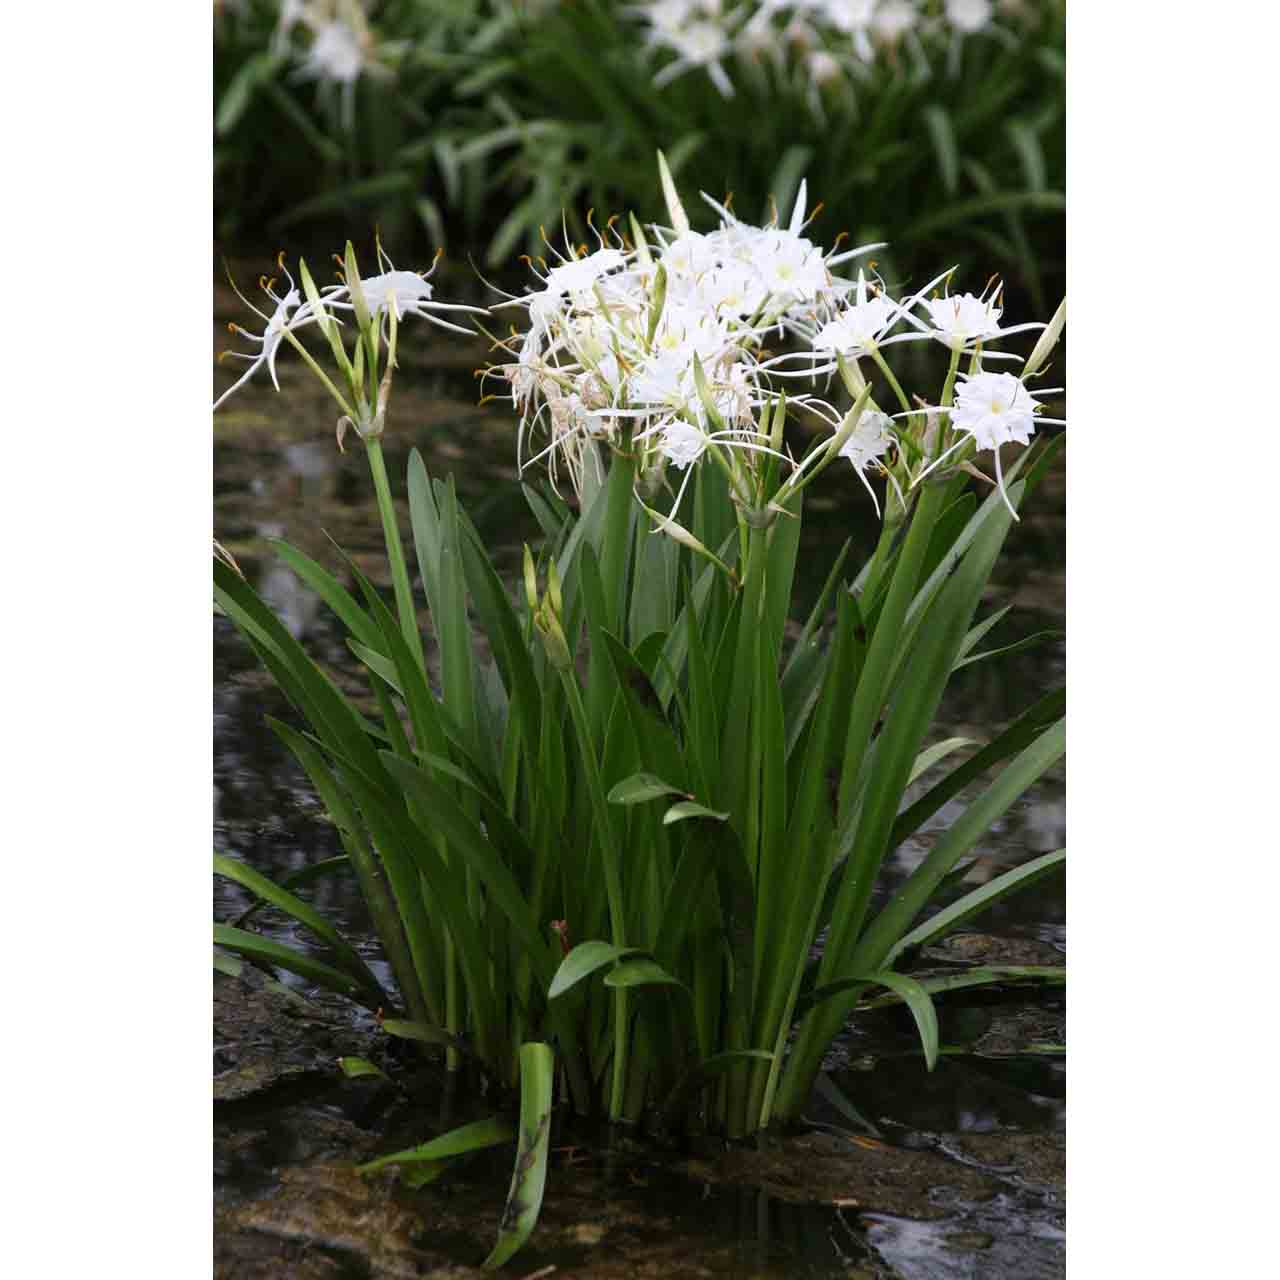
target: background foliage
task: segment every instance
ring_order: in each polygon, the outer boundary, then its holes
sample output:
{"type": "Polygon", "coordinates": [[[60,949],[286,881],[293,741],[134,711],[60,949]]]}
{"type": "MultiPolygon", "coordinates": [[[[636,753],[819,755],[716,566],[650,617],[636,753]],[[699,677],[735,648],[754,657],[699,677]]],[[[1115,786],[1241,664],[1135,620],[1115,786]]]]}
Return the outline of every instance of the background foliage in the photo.
{"type": "MultiPolygon", "coordinates": [[[[644,220],[661,217],[661,196],[652,178],[652,154],[665,149],[684,195],[766,192],[786,209],[802,176],[825,206],[811,232],[828,244],[843,230],[857,243],[888,239],[880,268],[887,279],[906,278],[925,262],[981,260],[1043,311],[1062,290],[1065,6],[1058,0],[1001,4],[995,25],[967,37],[879,48],[872,63],[842,55],[841,74],[819,85],[792,47],[725,61],[735,94],[727,99],[698,67],[656,90],[652,79],[666,58],[648,48],[634,7],[605,0],[537,4],[527,0],[372,0],[361,8],[367,63],[350,87],[314,78],[305,62],[310,34],[297,26],[284,37],[275,0],[222,4],[215,25],[215,226],[222,240],[260,247],[262,238],[315,238],[362,223],[381,225],[384,240],[406,249],[447,244],[455,254],[473,251],[489,266],[541,248],[539,228],[567,221],[572,236],[586,236],[586,212],[632,209],[644,220]]],[[[764,220],[767,209],[740,208],[743,218],[764,220]]]]}

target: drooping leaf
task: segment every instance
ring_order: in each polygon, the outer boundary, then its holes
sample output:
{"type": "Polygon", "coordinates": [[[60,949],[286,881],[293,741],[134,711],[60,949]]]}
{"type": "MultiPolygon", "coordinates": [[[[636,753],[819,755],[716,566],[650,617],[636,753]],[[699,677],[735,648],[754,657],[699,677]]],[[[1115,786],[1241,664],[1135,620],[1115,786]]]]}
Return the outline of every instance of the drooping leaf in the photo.
{"type": "Polygon", "coordinates": [[[494,1248],[482,1265],[487,1270],[496,1269],[514,1255],[525,1243],[537,1222],[544,1194],[549,1146],[555,1057],[549,1045],[535,1042],[522,1045],[520,1051],[520,1082],[521,1086],[520,1127],[516,1160],[507,1200],[494,1248]]]}
{"type": "Polygon", "coordinates": [[[566,992],[577,983],[602,967],[628,955],[637,954],[637,948],[619,947],[606,942],[593,940],[578,944],[564,958],[556,972],[548,989],[548,999],[554,999],[566,992]]]}

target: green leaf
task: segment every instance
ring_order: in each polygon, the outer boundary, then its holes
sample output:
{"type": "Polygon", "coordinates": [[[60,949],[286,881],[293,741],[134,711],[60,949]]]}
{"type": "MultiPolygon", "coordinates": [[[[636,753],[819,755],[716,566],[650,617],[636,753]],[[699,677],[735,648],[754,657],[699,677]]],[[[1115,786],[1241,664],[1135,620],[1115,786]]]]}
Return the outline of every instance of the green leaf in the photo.
{"type": "MultiPolygon", "coordinates": [[[[930,995],[991,985],[1035,982],[1051,985],[1065,984],[1067,972],[1065,966],[984,966],[961,973],[932,976],[914,976],[920,987],[930,995]]],[[[863,1009],[883,1007],[901,1002],[903,998],[897,991],[885,995],[861,1001],[857,1007],[863,1009]]]]}
{"type": "Polygon", "coordinates": [[[423,1144],[387,1155],[357,1166],[355,1171],[364,1175],[392,1165],[448,1159],[476,1150],[502,1144],[511,1140],[514,1135],[510,1123],[494,1117],[467,1124],[423,1144]]]}
{"type": "Polygon", "coordinates": [[[373,1077],[387,1079],[386,1073],[373,1063],[364,1058],[353,1056],[346,1056],[338,1058],[338,1064],[346,1078],[355,1079],[373,1077]]]}
{"type": "Polygon", "coordinates": [[[700,818],[724,821],[731,817],[728,811],[716,811],[693,801],[682,801],[670,807],[663,816],[663,825],[669,825],[690,818],[700,818]]]}
{"type": "Polygon", "coordinates": [[[264,901],[301,923],[334,949],[343,969],[349,973],[375,997],[386,998],[381,986],[360,956],[331,923],[309,904],[277,885],[244,862],[214,853],[213,860],[214,873],[235,881],[264,901]]]}
{"type": "Polygon", "coordinates": [[[855,967],[879,966],[930,898],[943,877],[1011,805],[1065,752],[1065,720],[1059,720],[1007,765],[995,780],[936,841],[925,860],[920,864],[867,928],[856,948],[852,962],[855,967]]]}
{"type": "Polygon", "coordinates": [[[949,115],[940,105],[932,104],[925,107],[922,114],[933,144],[943,187],[948,196],[953,195],[958,185],[959,169],[959,156],[954,132],[949,115]]]}
{"type": "Polygon", "coordinates": [[[494,1249],[482,1264],[485,1270],[495,1270],[513,1256],[525,1243],[537,1222],[544,1193],[549,1145],[555,1058],[549,1045],[535,1042],[522,1045],[520,1051],[521,1113],[517,1155],[507,1200],[494,1249]]]}
{"type": "Polygon", "coordinates": [[[937,1016],[931,998],[923,986],[916,980],[907,976],[887,971],[882,971],[862,977],[862,981],[887,987],[904,1000],[916,1021],[926,1060],[927,1068],[932,1071],[937,1061],[939,1045],[937,1016]]]}
{"type": "Polygon", "coordinates": [[[891,964],[907,949],[928,944],[972,919],[1011,893],[1024,889],[1056,871],[1065,862],[1066,849],[1048,853],[1003,873],[943,909],[898,940],[886,957],[886,963],[891,964]]]}
{"type": "Polygon", "coordinates": [[[362,993],[362,985],[349,975],[304,953],[256,934],[215,923],[213,931],[214,943],[231,951],[261,960],[301,976],[319,986],[346,996],[370,1008],[376,1008],[378,1003],[362,993]]]}
{"type": "Polygon", "coordinates": [[[959,737],[954,737],[932,746],[919,754],[912,767],[908,783],[913,782],[929,769],[953,752],[966,746],[980,745],[975,740],[959,737]]]}
{"type": "Polygon", "coordinates": [[[626,988],[645,985],[673,985],[683,987],[683,983],[671,975],[655,961],[647,958],[642,958],[624,962],[608,974],[604,980],[605,985],[614,988],[626,988]]]}
{"type": "Polygon", "coordinates": [[[624,778],[609,790],[609,804],[644,804],[644,800],[657,800],[659,796],[676,796],[689,795],[688,791],[681,791],[679,787],[670,786],[652,773],[632,773],[630,778],[624,778]]]}
{"type": "Polygon", "coordinates": [[[1013,120],[1006,125],[1006,130],[1022,164],[1027,185],[1033,192],[1044,192],[1048,185],[1044,153],[1035,131],[1025,121],[1013,120]]]}
{"type": "Polygon", "coordinates": [[[1002,647],[973,654],[955,663],[955,670],[974,663],[999,656],[1012,654],[1033,647],[1046,640],[1062,638],[1065,634],[1063,630],[1052,629],[1039,632],[1002,647]]]}
{"type": "Polygon", "coordinates": [[[414,174],[407,172],[391,172],[323,190],[321,194],[309,198],[293,206],[275,219],[272,225],[281,228],[297,223],[317,214],[347,211],[351,205],[370,204],[397,195],[412,193],[416,185],[414,174]]]}
{"type": "Polygon", "coordinates": [[[382,1031],[396,1038],[410,1040],[421,1043],[452,1046],[466,1052],[469,1048],[465,1041],[436,1026],[422,1022],[396,1019],[383,1019],[380,1024],[382,1031]]]}
{"type": "Polygon", "coordinates": [[[576,945],[560,964],[548,989],[548,1000],[557,998],[581,980],[600,968],[625,956],[638,953],[638,948],[621,947],[602,941],[589,941],[576,945]]]}
{"type": "MultiPolygon", "coordinates": [[[[341,854],[298,869],[282,877],[278,883],[280,888],[290,890],[336,872],[352,870],[352,862],[347,854],[341,854]]],[[[247,921],[267,904],[264,899],[258,899],[245,909],[240,915],[230,922],[235,927],[242,928],[247,921]]],[[[341,822],[334,813],[327,816],[337,825],[341,822]]]]}

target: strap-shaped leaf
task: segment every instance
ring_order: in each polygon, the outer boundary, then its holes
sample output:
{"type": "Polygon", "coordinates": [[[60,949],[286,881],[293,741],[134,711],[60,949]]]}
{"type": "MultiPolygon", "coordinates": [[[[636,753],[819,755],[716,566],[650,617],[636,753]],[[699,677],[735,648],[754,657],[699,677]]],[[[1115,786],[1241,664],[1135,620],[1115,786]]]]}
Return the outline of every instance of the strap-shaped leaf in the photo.
{"type": "Polygon", "coordinates": [[[365,994],[361,984],[348,974],[293,948],[256,934],[229,926],[214,924],[214,944],[252,958],[259,959],[308,979],[316,985],[349,997],[371,1009],[377,1007],[378,1002],[365,994]]]}
{"type": "Polygon", "coordinates": [[[1066,853],[1065,849],[1042,855],[1003,873],[954,902],[902,937],[891,949],[885,963],[890,964],[907,949],[928,944],[971,920],[1004,898],[1037,882],[1056,871],[1065,861],[1066,853]]]}
{"type": "Polygon", "coordinates": [[[213,868],[215,873],[238,883],[261,899],[299,922],[332,947],[341,967],[379,1000],[386,1000],[385,992],[361,957],[331,922],[312,906],[272,881],[244,862],[214,853],[213,868]]]}
{"type": "Polygon", "coordinates": [[[482,1266],[489,1271],[500,1267],[522,1247],[536,1225],[544,1194],[549,1147],[555,1059],[550,1046],[543,1043],[525,1043],[520,1050],[520,1128],[516,1160],[507,1200],[495,1246],[482,1266]]]}
{"type": "Polygon", "coordinates": [[[880,971],[863,977],[863,981],[887,987],[901,997],[907,1005],[915,1020],[925,1056],[928,1070],[932,1071],[936,1063],[939,1050],[939,1036],[936,1012],[931,998],[921,983],[910,977],[889,971],[880,971]]]}
{"type": "Polygon", "coordinates": [[[420,1145],[383,1156],[355,1167],[358,1173],[367,1174],[391,1165],[406,1164],[452,1158],[473,1151],[509,1142],[515,1136],[510,1124],[496,1117],[467,1124],[420,1145]]]}

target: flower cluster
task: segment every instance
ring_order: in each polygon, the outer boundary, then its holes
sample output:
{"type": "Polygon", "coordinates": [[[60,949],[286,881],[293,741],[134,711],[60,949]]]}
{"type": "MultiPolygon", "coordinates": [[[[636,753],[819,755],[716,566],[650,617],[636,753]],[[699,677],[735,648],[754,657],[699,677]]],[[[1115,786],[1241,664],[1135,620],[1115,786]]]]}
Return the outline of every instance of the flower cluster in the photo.
{"type": "MultiPolygon", "coordinates": [[[[724,471],[738,503],[761,514],[764,471],[782,480],[762,501],[774,511],[837,457],[846,458],[879,507],[867,476],[882,474],[901,501],[907,489],[945,461],[971,467],[963,450],[992,452],[1001,493],[1000,445],[1028,442],[1042,417],[1025,380],[1039,374],[1065,320],[1004,326],[1000,284],[993,282],[980,294],[950,292],[951,270],[896,298],[867,262],[851,280],[836,271],[880,245],[830,251],[805,236],[811,214],[803,181],[787,224],[750,225],[703,193],[720,222],[709,232],[694,231],[662,157],[658,162],[670,223],[645,231],[633,217],[625,236],[612,219],[596,235],[596,247],[547,244],[550,259],[528,260],[537,285],[490,308],[521,311],[527,323],[492,341],[505,357],[484,371],[502,381],[519,416],[517,452],[522,468],[545,459],[554,478],[562,466],[579,493],[603,446],[634,457],[642,489],[653,496],[667,483],[668,469],[681,477],[674,502],[659,526],[680,537],[674,520],[695,465],[707,458],[724,471]],[[939,402],[909,399],[884,354],[905,342],[924,342],[946,350],[948,369],[939,402]],[[800,462],[785,451],[783,400],[828,428],[800,462]],[[843,409],[809,389],[783,393],[799,379],[812,386],[838,372],[854,403],[843,409]],[[1027,360],[991,345],[1028,330],[1047,330],[1027,360]],[[873,398],[868,372],[893,394],[901,411],[891,415],[873,398]],[[1022,375],[986,371],[983,362],[1020,361],[1022,375]]],[[[256,349],[226,354],[249,363],[245,374],[216,401],[215,410],[265,364],[274,383],[280,342],[289,341],[342,407],[338,441],[349,426],[366,439],[382,433],[399,322],[410,314],[457,333],[473,332],[445,316],[484,309],[436,300],[427,273],[398,270],[378,245],[378,273],[362,277],[348,243],[340,283],[319,291],[302,262],[299,286],[279,259],[288,287],[263,279],[270,312],[249,305],[265,323],[260,334],[230,326],[256,349]],[[296,337],[297,329],[316,325],[332,349],[341,390],[296,337]],[[356,346],[349,357],[338,329],[352,323],[356,346]]]]}
{"type": "Polygon", "coordinates": [[[803,184],[787,225],[751,226],[704,194],[721,221],[712,232],[693,231],[663,163],[662,172],[671,225],[646,232],[633,220],[626,238],[612,221],[597,236],[596,248],[547,245],[551,257],[530,264],[538,286],[495,306],[522,310],[528,323],[496,342],[509,358],[486,371],[505,380],[520,420],[519,449],[522,466],[547,459],[553,474],[563,464],[576,489],[598,454],[594,442],[634,453],[652,491],[668,467],[683,473],[674,513],[694,463],[707,456],[725,469],[740,496],[752,488],[745,479],[769,456],[779,456],[794,488],[836,456],[847,458],[869,492],[868,472],[886,473],[901,491],[966,441],[980,450],[1030,438],[1037,406],[1016,376],[983,374],[983,360],[1022,359],[989,346],[1005,336],[1044,327],[1040,324],[1003,326],[998,284],[979,294],[948,292],[946,271],[906,297],[892,298],[882,282],[862,268],[852,280],[834,270],[879,245],[831,252],[805,238],[807,193],[803,184]],[[829,424],[833,435],[798,465],[781,452],[783,441],[765,425],[787,379],[814,380],[839,370],[858,401],[852,414],[803,389],[787,398],[829,424]],[[923,341],[945,347],[951,363],[942,405],[909,402],[882,353],[898,343],[923,341]],[[858,363],[871,359],[897,396],[902,412],[891,417],[872,400],[858,363]],[[1008,378],[1020,389],[988,394],[990,377],[1008,378]],[[939,440],[936,424],[944,413],[957,442],[939,440]],[[765,339],[791,345],[784,354],[769,355],[765,339]],[[912,441],[909,467],[899,447],[904,436],[912,441]]]}
{"type": "Polygon", "coordinates": [[[483,309],[436,300],[429,280],[440,258],[425,273],[397,269],[378,243],[378,274],[360,276],[350,244],[339,272],[341,283],[318,290],[304,263],[300,264],[301,287],[296,283],[281,252],[276,263],[288,282],[288,290],[277,291],[277,279],[262,277],[258,283],[272,305],[270,314],[253,305],[231,282],[243,302],[265,323],[259,335],[231,323],[231,331],[256,346],[256,351],[224,351],[223,358],[248,361],[244,374],[213,403],[215,411],[265,364],[277,391],[276,358],[281,342],[287,340],[319,376],[343,410],[344,415],[362,436],[380,433],[384,414],[375,408],[379,402],[377,372],[380,343],[388,347],[386,374],[394,367],[395,329],[406,316],[416,316],[444,329],[470,335],[472,331],[444,318],[441,313],[483,313],[483,309]],[[338,390],[295,336],[297,330],[318,324],[329,342],[348,387],[346,395],[338,390]],[[344,315],[357,321],[357,360],[349,360],[337,331],[344,315]]]}
{"type": "Polygon", "coordinates": [[[861,72],[883,54],[892,58],[904,44],[918,57],[923,53],[922,41],[954,41],[984,30],[1003,31],[994,21],[996,14],[992,0],[946,0],[937,13],[920,0],[730,0],[644,0],[632,7],[647,27],[646,44],[669,57],[654,78],[659,88],[690,70],[703,69],[724,97],[733,96],[733,82],[724,65],[731,57],[782,69],[790,51],[816,88],[861,72]]]}
{"type": "Polygon", "coordinates": [[[788,226],[752,227],[710,199],[721,218],[719,228],[704,234],[692,230],[680,209],[671,228],[655,228],[652,244],[635,224],[630,242],[610,222],[592,252],[548,249],[553,259],[532,265],[539,288],[496,305],[527,312],[528,328],[501,344],[513,359],[492,369],[508,380],[521,423],[520,442],[542,427],[550,440],[535,457],[565,463],[577,485],[587,441],[630,442],[649,462],[685,470],[708,450],[758,452],[769,448],[755,427],[759,410],[771,397],[761,383],[760,348],[769,331],[798,332],[837,304],[844,286],[831,269],[873,246],[830,255],[804,236],[806,196],[803,185],[788,226]]]}

